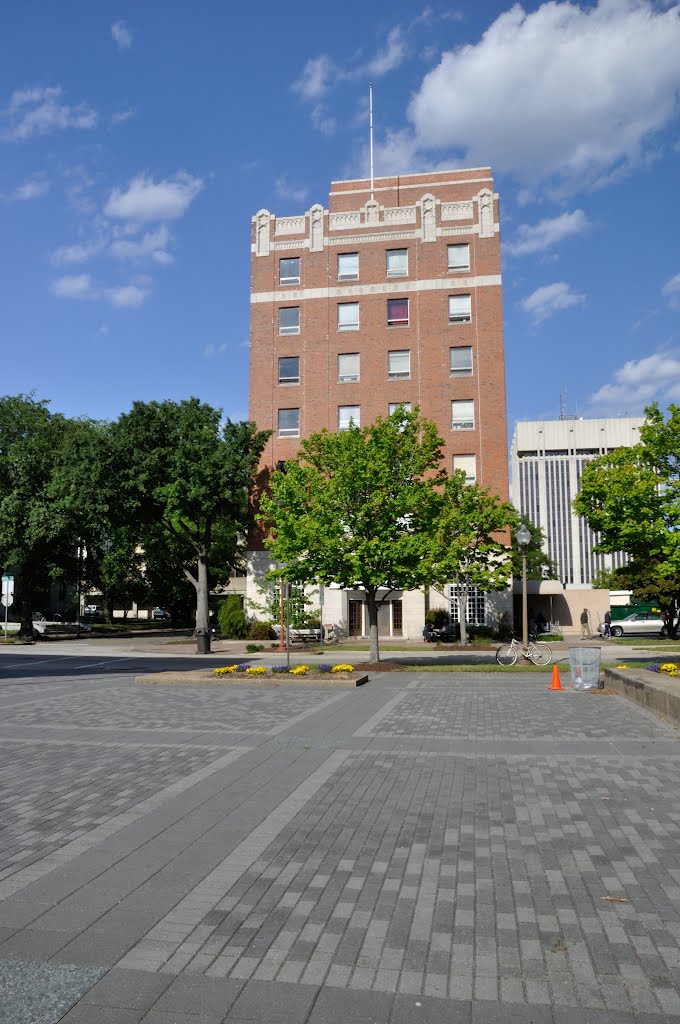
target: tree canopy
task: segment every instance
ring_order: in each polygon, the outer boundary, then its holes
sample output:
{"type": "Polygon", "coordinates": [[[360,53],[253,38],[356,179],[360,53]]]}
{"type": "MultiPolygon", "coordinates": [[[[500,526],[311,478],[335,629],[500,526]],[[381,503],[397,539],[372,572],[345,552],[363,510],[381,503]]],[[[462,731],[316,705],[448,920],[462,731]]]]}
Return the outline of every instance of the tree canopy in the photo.
{"type": "Polygon", "coordinates": [[[50,412],[47,402],[23,395],[0,398],[0,563],[16,570],[22,634],[31,635],[35,595],[61,576],[82,582],[84,589],[100,589],[106,606],[154,597],[177,608],[184,604],[178,579],[189,581],[195,590],[196,626],[208,629],[208,586],[224,580],[242,563],[249,515],[248,495],[268,433],[257,431],[252,423],[221,422],[221,411],[197,400],[137,403],[113,424],[74,419],[50,412]]]}
{"type": "Polygon", "coordinates": [[[588,462],[584,468],[580,492],[572,504],[576,512],[587,519],[591,527],[598,535],[597,551],[611,553],[622,550],[630,556],[630,563],[614,571],[621,586],[632,590],[637,598],[659,600],[666,612],[669,635],[675,636],[680,604],[680,406],[670,404],[666,418],[654,403],[645,409],[646,421],[640,430],[640,442],[631,448],[620,448],[588,462]]]}
{"type": "Polygon", "coordinates": [[[138,402],[113,425],[112,440],[120,470],[119,485],[127,514],[139,521],[142,543],[151,533],[157,545],[162,538],[169,559],[177,564],[196,591],[196,629],[208,630],[208,597],[210,585],[225,580],[233,569],[240,566],[244,555],[249,507],[249,493],[269,432],[257,431],[253,422],[221,422],[221,411],[193,398],[179,402],[138,402]]]}
{"type": "Polygon", "coordinates": [[[71,436],[79,431],[79,423],[49,411],[48,402],[37,400],[31,395],[0,397],[0,562],[3,568],[12,567],[16,573],[15,601],[21,617],[20,636],[31,636],[35,595],[75,567],[77,533],[74,522],[75,507],[71,496],[55,486],[56,473],[69,457],[71,436]]]}
{"type": "Polygon", "coordinates": [[[287,462],[284,470],[271,475],[271,493],[262,495],[260,519],[271,527],[268,546],[280,567],[275,574],[292,582],[332,584],[365,590],[372,661],[379,659],[378,610],[393,590],[416,589],[425,583],[424,560],[440,501],[435,487],[444,480],[440,469],[442,443],[434,424],[401,407],[390,416],[364,428],[353,426],[336,434],[323,431],[301,441],[297,459],[287,462]]]}
{"type": "Polygon", "coordinates": [[[445,482],[439,510],[427,550],[424,568],[431,583],[437,587],[450,583],[457,586],[459,619],[462,644],[467,641],[466,620],[468,596],[472,587],[484,592],[505,590],[512,575],[512,562],[508,548],[507,530],[517,523],[517,514],[513,506],[502,501],[490,491],[476,484],[466,485],[464,472],[458,471],[453,473],[445,482]]]}

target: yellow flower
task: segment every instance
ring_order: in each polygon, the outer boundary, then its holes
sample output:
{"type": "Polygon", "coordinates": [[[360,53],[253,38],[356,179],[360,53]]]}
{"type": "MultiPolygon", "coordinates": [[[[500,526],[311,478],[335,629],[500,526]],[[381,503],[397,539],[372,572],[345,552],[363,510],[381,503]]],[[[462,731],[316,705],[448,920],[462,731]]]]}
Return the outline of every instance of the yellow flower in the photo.
{"type": "Polygon", "coordinates": [[[309,670],[309,666],[305,665],[300,665],[290,670],[290,675],[302,675],[306,674],[309,670]]]}
{"type": "Polygon", "coordinates": [[[354,670],[352,666],[348,664],[339,664],[333,667],[332,672],[336,673],[343,672],[350,672],[354,670]]]}
{"type": "Polygon", "coordinates": [[[678,676],[678,666],[674,663],[665,663],[660,666],[661,671],[670,675],[671,676],[678,676]]]}
{"type": "Polygon", "coordinates": [[[267,671],[265,667],[259,666],[252,666],[247,668],[245,674],[253,676],[254,675],[264,675],[267,671]]]}
{"type": "Polygon", "coordinates": [[[618,669],[626,669],[629,667],[626,665],[616,665],[618,666],[614,666],[618,669]]]}
{"type": "Polygon", "coordinates": [[[226,666],[213,669],[213,674],[218,675],[232,674],[235,670],[236,666],[232,665],[230,666],[226,666]]]}

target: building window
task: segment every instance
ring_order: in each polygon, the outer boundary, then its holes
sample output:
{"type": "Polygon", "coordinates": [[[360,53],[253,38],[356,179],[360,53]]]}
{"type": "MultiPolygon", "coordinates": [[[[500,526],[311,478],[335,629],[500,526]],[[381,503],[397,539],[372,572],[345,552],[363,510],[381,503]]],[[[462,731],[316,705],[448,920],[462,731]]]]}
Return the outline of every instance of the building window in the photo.
{"type": "Polygon", "coordinates": [[[405,379],[410,379],[410,351],[407,350],[403,351],[396,351],[388,352],[388,379],[392,380],[405,379]]]}
{"type": "Polygon", "coordinates": [[[476,456],[474,455],[453,455],[453,472],[460,471],[465,472],[465,481],[466,485],[472,485],[476,483],[476,456]]]}
{"type": "Polygon", "coordinates": [[[459,323],[470,322],[471,318],[471,294],[464,294],[462,295],[453,295],[449,296],[449,323],[459,323]]]}
{"type": "Polygon", "coordinates": [[[344,383],[360,381],[360,357],[358,353],[351,353],[349,354],[338,354],[338,383],[344,383]]]}
{"type": "Polygon", "coordinates": [[[447,246],[448,252],[448,269],[449,273],[466,271],[470,271],[470,247],[468,243],[463,244],[455,244],[447,246]]]}
{"type": "MultiPolygon", "coordinates": [[[[467,593],[466,621],[467,625],[485,625],[485,594],[476,587],[470,586],[467,593]]],[[[465,596],[463,586],[450,584],[450,605],[451,621],[459,623],[459,596],[465,596]]]]}
{"type": "Polygon", "coordinates": [[[293,307],[283,307],[279,308],[279,335],[300,334],[300,307],[295,306],[293,307]]]}
{"type": "Polygon", "coordinates": [[[351,426],[360,427],[360,406],[342,406],[338,407],[338,431],[348,430],[351,426]]]}
{"type": "Polygon", "coordinates": [[[412,404],[409,402],[402,402],[400,403],[389,403],[388,408],[388,413],[391,417],[398,409],[402,408],[406,412],[412,412],[412,404]]]}
{"type": "Polygon", "coordinates": [[[300,257],[284,258],[279,260],[279,281],[280,285],[300,284],[300,257]]]}
{"type": "Polygon", "coordinates": [[[300,380],[299,365],[299,357],[283,357],[278,359],[278,384],[299,384],[300,380]]]}
{"type": "Polygon", "coordinates": [[[452,347],[450,350],[450,370],[451,376],[467,376],[472,375],[473,370],[472,355],[472,347],[452,347]]]}
{"type": "Polygon", "coordinates": [[[408,249],[394,249],[387,251],[386,255],[387,259],[387,277],[402,277],[408,275],[408,249]]]}
{"type": "Polygon", "coordinates": [[[405,299],[387,299],[387,321],[389,326],[403,326],[409,324],[409,301],[406,297],[405,299]]]}
{"type": "Polygon", "coordinates": [[[359,278],[359,253],[346,253],[344,254],[338,254],[338,280],[355,280],[359,278]]]}
{"type": "Polygon", "coordinates": [[[278,409],[278,436],[282,438],[287,437],[299,437],[299,416],[300,410],[297,408],[293,409],[278,409]]]}
{"type": "Polygon", "coordinates": [[[338,331],[348,331],[359,330],[359,303],[338,303],[338,331]]]}
{"type": "Polygon", "coordinates": [[[451,401],[452,419],[452,430],[470,430],[474,429],[474,401],[470,400],[451,401]]]}

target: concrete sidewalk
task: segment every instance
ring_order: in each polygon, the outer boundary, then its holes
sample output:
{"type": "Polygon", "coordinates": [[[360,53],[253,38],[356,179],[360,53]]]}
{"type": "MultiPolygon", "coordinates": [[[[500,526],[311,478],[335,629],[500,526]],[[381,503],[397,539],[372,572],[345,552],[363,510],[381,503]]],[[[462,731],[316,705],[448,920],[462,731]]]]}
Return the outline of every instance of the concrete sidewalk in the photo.
{"type": "Polygon", "coordinates": [[[143,687],[123,678],[27,682],[0,689],[0,800],[0,1022],[15,1024],[217,1024],[258,1021],[292,1024],[458,1024],[646,1024],[680,1020],[680,816],[676,798],[680,773],[680,733],[619,696],[598,692],[550,692],[545,675],[446,674],[386,673],[359,690],[330,693],[325,690],[143,687]]]}

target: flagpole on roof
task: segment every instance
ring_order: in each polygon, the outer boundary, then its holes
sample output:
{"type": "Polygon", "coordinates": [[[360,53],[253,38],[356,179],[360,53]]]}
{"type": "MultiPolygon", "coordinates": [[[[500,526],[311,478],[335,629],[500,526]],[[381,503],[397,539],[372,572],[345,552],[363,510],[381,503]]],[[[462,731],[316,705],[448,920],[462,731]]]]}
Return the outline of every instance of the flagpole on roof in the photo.
{"type": "Polygon", "coordinates": [[[371,195],[371,200],[374,200],[374,171],[373,148],[373,96],[372,81],[369,85],[369,127],[370,149],[370,177],[371,181],[370,185],[371,195]]]}

